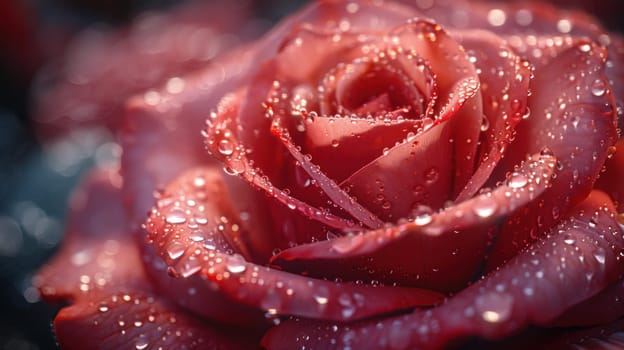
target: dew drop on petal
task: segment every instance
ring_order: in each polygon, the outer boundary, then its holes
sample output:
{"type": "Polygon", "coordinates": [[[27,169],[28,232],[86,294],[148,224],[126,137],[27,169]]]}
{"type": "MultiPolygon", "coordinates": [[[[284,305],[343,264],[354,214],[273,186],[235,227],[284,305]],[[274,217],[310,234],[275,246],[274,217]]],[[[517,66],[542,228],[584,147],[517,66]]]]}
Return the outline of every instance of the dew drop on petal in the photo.
{"type": "Polygon", "coordinates": [[[233,154],[234,150],[234,148],[231,142],[226,139],[222,139],[218,144],[218,151],[223,155],[229,156],[229,155],[233,154]]]}
{"type": "Polygon", "coordinates": [[[591,91],[593,95],[599,97],[604,95],[606,91],[607,88],[605,82],[601,79],[597,79],[592,83],[591,87],[591,91]]]}
{"type": "Polygon", "coordinates": [[[177,241],[173,241],[167,245],[166,250],[168,254],[171,259],[177,259],[181,256],[182,256],[185,251],[185,245],[177,241]]]}
{"type": "Polygon", "coordinates": [[[593,255],[595,260],[600,264],[603,265],[605,264],[606,258],[605,252],[603,248],[599,248],[593,255]]]}
{"type": "Polygon", "coordinates": [[[246,270],[246,266],[245,262],[243,258],[237,255],[233,255],[235,256],[230,257],[226,265],[226,269],[230,272],[234,274],[238,274],[242,273],[246,270]]]}
{"type": "Polygon", "coordinates": [[[473,207],[473,210],[476,215],[482,218],[487,218],[494,214],[498,208],[496,201],[490,198],[483,198],[477,201],[476,201],[473,207]]]}
{"type": "Polygon", "coordinates": [[[507,19],[506,14],[503,10],[499,9],[493,9],[488,12],[487,17],[489,24],[496,27],[504,25],[507,19]]]}
{"type": "Polygon", "coordinates": [[[492,323],[496,323],[505,321],[510,317],[513,306],[514,300],[511,295],[491,292],[477,297],[476,304],[482,318],[485,322],[492,323]]]}
{"type": "Polygon", "coordinates": [[[574,238],[570,237],[569,235],[565,235],[564,238],[564,243],[568,245],[573,245],[575,242],[574,238]]]}
{"type": "Polygon", "coordinates": [[[107,304],[105,303],[101,303],[98,308],[99,311],[103,313],[107,312],[108,310],[109,312],[109,308],[107,304]]]}
{"type": "Polygon", "coordinates": [[[508,181],[508,186],[516,189],[521,188],[527,185],[528,181],[528,179],[524,174],[518,173],[512,173],[508,181]]]}
{"type": "Polygon", "coordinates": [[[170,224],[181,224],[186,222],[186,216],[183,210],[181,209],[173,209],[167,214],[166,218],[166,222],[170,224]]]}
{"type": "Polygon", "coordinates": [[[415,225],[422,226],[427,225],[432,222],[433,218],[432,216],[432,212],[433,212],[431,208],[425,205],[419,205],[412,211],[413,221],[415,225]]]}
{"type": "Polygon", "coordinates": [[[143,350],[147,348],[149,344],[147,337],[145,334],[140,334],[137,338],[135,344],[135,346],[136,350],[143,350]]]}
{"type": "Polygon", "coordinates": [[[201,266],[199,262],[195,257],[192,257],[183,263],[179,270],[180,274],[185,278],[189,277],[197,272],[201,269],[201,266]]]}

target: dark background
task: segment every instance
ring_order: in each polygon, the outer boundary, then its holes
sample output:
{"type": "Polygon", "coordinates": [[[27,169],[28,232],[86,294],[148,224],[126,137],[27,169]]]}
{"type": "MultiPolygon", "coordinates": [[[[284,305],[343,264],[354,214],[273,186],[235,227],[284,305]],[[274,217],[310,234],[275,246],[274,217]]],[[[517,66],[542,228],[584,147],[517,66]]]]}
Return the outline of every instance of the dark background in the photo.
{"type": "MultiPolygon", "coordinates": [[[[58,308],[39,301],[38,294],[30,285],[31,274],[52,255],[62,238],[65,210],[68,194],[84,171],[105,157],[110,150],[91,139],[79,139],[55,142],[45,148],[37,141],[29,112],[30,102],[29,90],[38,70],[48,62],[59,58],[73,34],[95,23],[104,24],[112,28],[129,23],[137,14],[149,9],[169,7],[181,1],[170,0],[0,0],[0,349],[56,349],[50,324],[58,308]],[[55,151],[67,149],[81,151],[69,162],[60,167],[55,161],[55,151]]],[[[571,1],[552,0],[567,6],[580,6],[600,16],[607,26],[621,33],[623,25],[618,23],[621,11],[618,0],[571,1]]],[[[305,1],[273,0],[263,0],[251,2],[256,17],[265,23],[265,29],[285,15],[292,12],[305,1]]]]}

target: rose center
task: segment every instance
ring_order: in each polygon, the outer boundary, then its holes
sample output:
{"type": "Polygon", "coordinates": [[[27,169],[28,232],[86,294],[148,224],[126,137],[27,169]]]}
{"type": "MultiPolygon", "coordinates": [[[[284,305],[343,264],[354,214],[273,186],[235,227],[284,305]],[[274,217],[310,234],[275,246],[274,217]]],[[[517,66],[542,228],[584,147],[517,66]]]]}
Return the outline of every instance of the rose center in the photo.
{"type": "Polygon", "coordinates": [[[370,64],[365,67],[366,71],[346,77],[338,83],[336,94],[337,104],[343,111],[360,115],[387,116],[394,119],[400,116],[411,119],[421,119],[424,109],[425,99],[413,82],[405,74],[392,67],[370,64]]]}

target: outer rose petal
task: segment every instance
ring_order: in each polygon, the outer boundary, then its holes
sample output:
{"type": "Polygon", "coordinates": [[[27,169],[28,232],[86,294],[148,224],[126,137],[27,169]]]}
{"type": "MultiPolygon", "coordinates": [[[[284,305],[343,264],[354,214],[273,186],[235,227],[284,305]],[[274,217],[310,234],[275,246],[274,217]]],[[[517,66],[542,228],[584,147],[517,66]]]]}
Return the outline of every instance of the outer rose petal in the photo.
{"type": "Polygon", "coordinates": [[[114,129],[119,125],[126,97],[167,82],[172,90],[180,89],[180,84],[176,77],[205,66],[215,57],[232,45],[232,38],[223,34],[241,32],[240,28],[248,16],[249,8],[242,1],[233,1],[221,4],[196,2],[177,8],[168,14],[154,13],[142,16],[127,30],[105,33],[92,30],[81,34],[69,48],[63,67],[49,67],[40,78],[40,82],[35,91],[36,103],[34,114],[36,122],[40,124],[42,135],[55,135],[79,127],[105,125],[114,129]]]}
{"type": "Polygon", "coordinates": [[[611,91],[605,90],[597,91],[592,88],[596,81],[605,81],[604,69],[606,58],[604,49],[587,42],[582,42],[559,55],[548,64],[536,70],[532,86],[533,93],[529,100],[529,107],[532,114],[526,122],[519,125],[517,129],[517,138],[509,147],[508,155],[500,164],[500,171],[509,171],[516,160],[541,148],[547,147],[559,158],[561,169],[552,186],[537,200],[520,212],[507,219],[497,240],[488,263],[490,268],[498,266],[516,253],[520,249],[538,238],[568,212],[569,208],[583,199],[590,191],[607,157],[609,147],[613,146],[617,139],[615,123],[615,103],[611,91]]]}
{"type": "Polygon", "coordinates": [[[624,261],[618,256],[624,247],[624,232],[615,220],[614,208],[607,196],[599,192],[593,192],[591,196],[573,210],[569,219],[553,230],[550,235],[517,256],[505,266],[451,298],[447,303],[427,311],[417,311],[408,315],[347,325],[337,325],[299,320],[288,321],[269,331],[263,340],[263,345],[270,349],[284,349],[303,346],[315,348],[330,345],[337,347],[368,348],[440,348],[471,336],[478,336],[490,339],[498,339],[509,335],[530,324],[547,325],[573,305],[596,294],[618,279],[624,269],[624,261]],[[586,271],[594,272],[589,278],[585,275],[586,271]]]}
{"type": "Polygon", "coordinates": [[[615,147],[609,150],[610,156],[605,165],[606,171],[601,174],[596,184],[596,187],[601,189],[610,195],[616,204],[620,213],[624,213],[624,181],[621,180],[624,179],[624,139],[620,139],[615,147]]]}
{"type": "Polygon", "coordinates": [[[160,295],[153,288],[142,267],[139,251],[133,236],[127,233],[127,221],[122,208],[118,174],[112,170],[98,170],[87,178],[72,198],[67,238],[59,253],[33,280],[45,299],[67,300],[74,304],[61,310],[54,322],[55,334],[61,346],[65,349],[106,348],[134,348],[158,347],[199,348],[244,349],[253,348],[257,339],[251,334],[233,336],[232,331],[222,326],[211,325],[188,314],[160,295]]]}
{"type": "Polygon", "coordinates": [[[239,245],[240,239],[254,232],[241,231],[239,213],[232,211],[231,201],[224,189],[223,174],[214,169],[206,168],[187,172],[175,181],[164,191],[157,207],[152,212],[146,225],[158,253],[171,266],[174,274],[187,278],[196,274],[206,278],[205,284],[211,287],[213,292],[222,293],[233,300],[266,311],[271,316],[277,314],[291,314],[320,319],[345,320],[358,319],[369,316],[422,305],[430,305],[440,301],[442,297],[438,293],[411,288],[363,286],[351,283],[338,283],[296,275],[254,264],[245,260],[246,253],[239,245]]]}
{"type": "Polygon", "coordinates": [[[375,280],[389,284],[396,283],[448,291],[458,290],[475,276],[483,261],[484,251],[494,225],[501,218],[532,201],[548,187],[555,168],[556,159],[549,156],[536,156],[522,165],[508,182],[493,191],[463,202],[437,214],[425,214],[415,218],[414,222],[352,236],[341,237],[326,241],[298,246],[284,251],[272,258],[272,263],[284,269],[326,278],[341,278],[347,280],[375,280]]]}

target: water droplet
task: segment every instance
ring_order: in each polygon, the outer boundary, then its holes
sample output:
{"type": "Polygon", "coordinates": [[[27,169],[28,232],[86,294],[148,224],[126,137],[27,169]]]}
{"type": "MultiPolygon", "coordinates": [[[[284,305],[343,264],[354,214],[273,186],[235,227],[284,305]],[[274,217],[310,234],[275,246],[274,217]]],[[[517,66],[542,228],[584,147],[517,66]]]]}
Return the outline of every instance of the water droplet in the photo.
{"type": "Polygon", "coordinates": [[[573,245],[575,242],[574,238],[570,237],[572,236],[566,235],[564,237],[564,243],[568,245],[573,245]]]}
{"type": "Polygon", "coordinates": [[[499,9],[493,9],[488,12],[487,16],[487,20],[490,25],[497,27],[501,26],[505,24],[507,18],[506,14],[503,10],[499,9]]]}
{"type": "Polygon", "coordinates": [[[109,308],[107,304],[105,303],[101,303],[98,308],[99,311],[103,313],[107,312],[108,310],[109,312],[109,308]]]}
{"type": "Polygon", "coordinates": [[[505,321],[510,317],[514,301],[512,296],[507,294],[493,293],[487,293],[476,298],[475,302],[478,309],[483,320],[489,323],[496,323],[505,321]]]}
{"type": "Polygon", "coordinates": [[[494,214],[498,208],[496,201],[490,198],[484,198],[476,199],[473,208],[474,213],[478,216],[482,218],[487,218],[494,214]]]}
{"type": "Polygon", "coordinates": [[[181,256],[182,256],[186,249],[185,245],[177,241],[172,241],[174,242],[169,243],[166,248],[168,254],[171,259],[177,259],[181,256]]]}
{"type": "Polygon", "coordinates": [[[592,83],[591,87],[591,91],[593,95],[599,97],[604,95],[606,91],[607,88],[605,82],[601,79],[597,79],[592,83]]]}
{"type": "Polygon", "coordinates": [[[341,253],[347,253],[352,251],[358,247],[363,243],[363,239],[362,235],[357,235],[352,237],[345,237],[341,239],[336,239],[332,247],[336,252],[341,253]]]}
{"type": "Polygon", "coordinates": [[[339,141],[334,139],[334,140],[331,141],[331,146],[335,148],[339,146],[340,144],[340,142],[339,141]]]}
{"type": "Polygon", "coordinates": [[[185,84],[184,80],[178,77],[173,77],[167,81],[166,88],[168,92],[172,94],[176,94],[180,93],[184,90],[185,84]]]}
{"type": "Polygon", "coordinates": [[[206,183],[205,179],[202,177],[197,177],[193,179],[193,182],[194,186],[199,187],[203,187],[206,183]]]}
{"type": "Polygon", "coordinates": [[[527,185],[528,181],[528,179],[524,174],[518,173],[512,173],[508,181],[508,186],[515,189],[521,188],[527,185]]]}
{"type": "Polygon", "coordinates": [[[600,264],[603,265],[605,264],[606,258],[605,252],[603,248],[599,248],[593,255],[595,260],[600,264]]]}
{"type": "Polygon", "coordinates": [[[138,336],[135,343],[135,348],[138,350],[143,350],[147,348],[149,344],[147,336],[144,334],[142,334],[138,336]]]}
{"type": "Polygon", "coordinates": [[[489,119],[484,115],[482,119],[481,130],[483,132],[487,131],[489,129],[490,125],[489,119]]]}
{"type": "Polygon", "coordinates": [[[218,144],[218,151],[223,155],[229,156],[229,155],[233,154],[234,150],[234,148],[231,142],[226,139],[222,139],[218,144]]]}
{"type": "Polygon", "coordinates": [[[167,214],[166,218],[166,222],[170,224],[181,224],[186,222],[186,216],[183,210],[181,209],[174,208],[167,214]]]}
{"type": "Polygon", "coordinates": [[[591,51],[591,45],[589,44],[583,44],[579,46],[579,50],[582,52],[588,53],[587,52],[591,51]]]}
{"type": "Polygon", "coordinates": [[[183,263],[179,270],[181,271],[179,271],[182,276],[182,277],[186,278],[194,274],[200,270],[201,268],[199,261],[194,257],[193,256],[183,263]]]}
{"type": "Polygon", "coordinates": [[[557,30],[561,33],[567,34],[567,33],[571,32],[573,26],[571,21],[567,19],[562,19],[558,21],[556,25],[557,26],[557,30]]]}
{"type": "Polygon", "coordinates": [[[234,255],[228,259],[226,266],[226,269],[230,272],[234,274],[238,274],[243,273],[246,269],[246,265],[244,260],[245,259],[238,255],[234,255]]]}
{"type": "Polygon", "coordinates": [[[439,172],[437,168],[435,167],[431,167],[424,172],[424,178],[426,182],[430,184],[437,181],[439,177],[439,172]]]}
{"type": "Polygon", "coordinates": [[[324,296],[320,296],[316,295],[315,294],[314,299],[319,305],[326,305],[328,302],[328,298],[324,296]]]}

